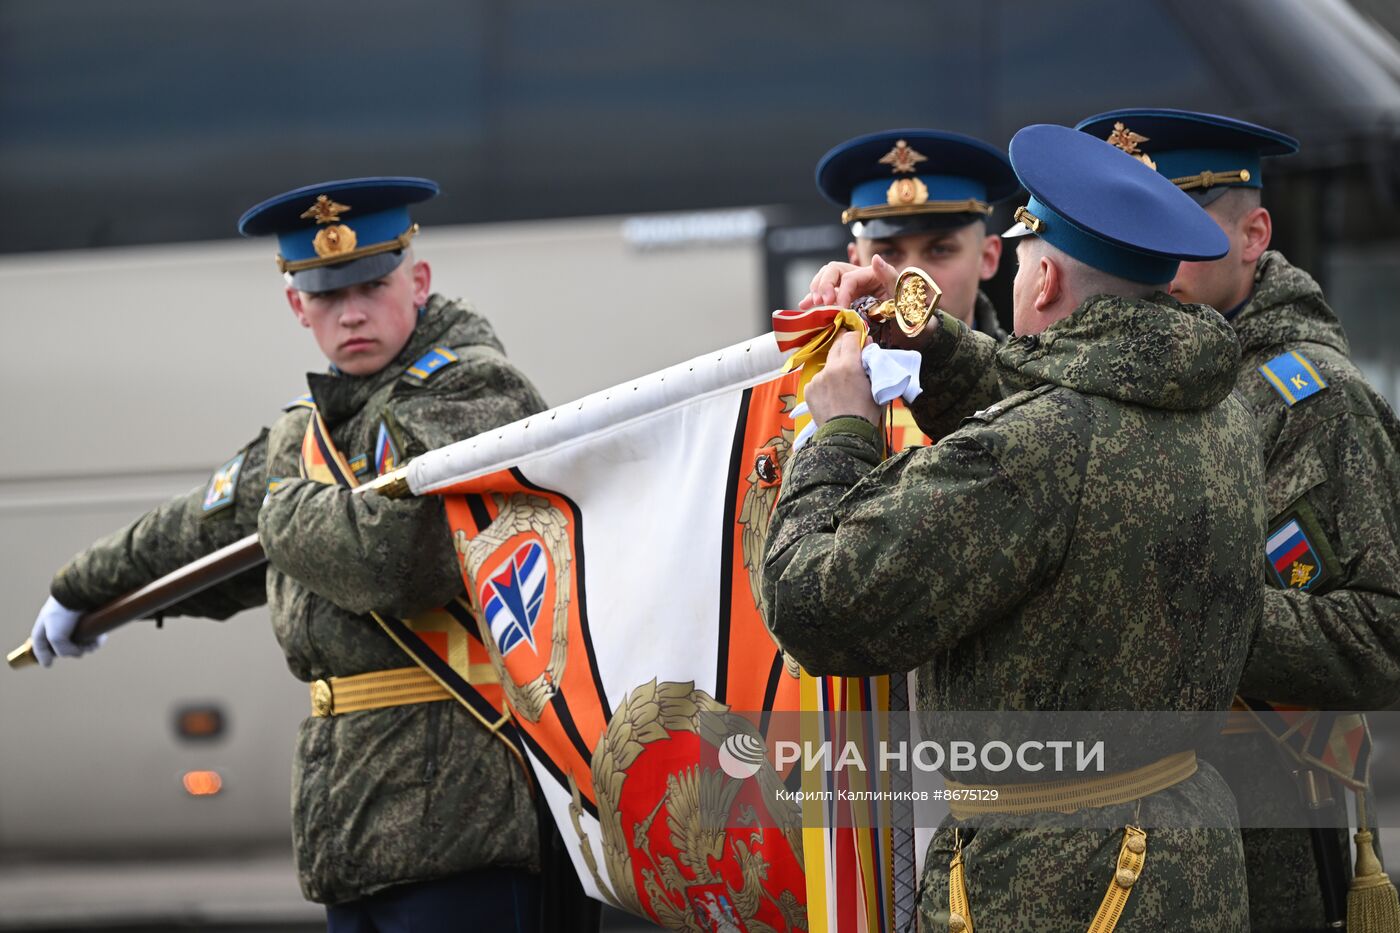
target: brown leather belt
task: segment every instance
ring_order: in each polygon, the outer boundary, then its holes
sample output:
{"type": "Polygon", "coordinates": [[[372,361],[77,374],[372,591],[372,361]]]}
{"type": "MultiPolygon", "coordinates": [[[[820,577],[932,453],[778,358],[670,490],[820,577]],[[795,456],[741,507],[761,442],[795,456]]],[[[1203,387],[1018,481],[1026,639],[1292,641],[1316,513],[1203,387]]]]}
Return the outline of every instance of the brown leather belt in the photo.
{"type": "Polygon", "coordinates": [[[310,686],[312,717],[328,717],[359,711],[454,699],[453,695],[421,667],[414,666],[343,677],[332,677],[315,681],[310,686]]]}

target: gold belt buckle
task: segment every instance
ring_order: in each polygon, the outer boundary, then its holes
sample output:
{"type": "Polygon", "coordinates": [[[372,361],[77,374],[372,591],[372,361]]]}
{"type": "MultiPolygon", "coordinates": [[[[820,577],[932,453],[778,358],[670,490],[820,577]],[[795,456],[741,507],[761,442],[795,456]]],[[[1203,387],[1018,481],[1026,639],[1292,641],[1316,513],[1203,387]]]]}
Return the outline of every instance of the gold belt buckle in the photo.
{"type": "Polygon", "coordinates": [[[318,679],[311,684],[312,715],[316,717],[328,717],[334,715],[334,696],[330,683],[323,679],[318,679]]]}

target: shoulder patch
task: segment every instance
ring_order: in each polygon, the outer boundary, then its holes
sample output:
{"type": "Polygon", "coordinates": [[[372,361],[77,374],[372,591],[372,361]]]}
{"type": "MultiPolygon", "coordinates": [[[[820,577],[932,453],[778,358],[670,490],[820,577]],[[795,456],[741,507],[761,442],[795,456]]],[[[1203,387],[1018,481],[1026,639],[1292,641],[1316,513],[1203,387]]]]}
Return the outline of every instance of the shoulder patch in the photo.
{"type": "Polygon", "coordinates": [[[1052,383],[1047,383],[1032,389],[1014,394],[972,414],[968,420],[975,420],[985,422],[991,422],[1008,411],[1049,392],[1057,387],[1052,383]]]}
{"type": "Polygon", "coordinates": [[[221,511],[234,503],[237,486],[237,479],[245,458],[245,451],[240,453],[215,471],[206,490],[202,505],[202,511],[205,516],[221,511]]]}
{"type": "Polygon", "coordinates": [[[406,369],[406,375],[414,377],[425,382],[446,367],[458,361],[458,356],[446,347],[435,347],[406,369]]]}
{"type": "Polygon", "coordinates": [[[1289,408],[1327,388],[1327,383],[1310,360],[1298,351],[1290,351],[1274,358],[1259,367],[1258,372],[1283,398],[1289,408]]]}
{"type": "Polygon", "coordinates": [[[1305,528],[1308,517],[1296,509],[1285,514],[1270,530],[1266,540],[1266,557],[1273,579],[1281,588],[1313,591],[1332,575],[1327,556],[1331,552],[1322,541],[1314,542],[1305,528]]]}
{"type": "Polygon", "coordinates": [[[283,406],[283,411],[290,411],[296,408],[315,408],[315,403],[311,394],[307,393],[292,400],[283,406]]]}

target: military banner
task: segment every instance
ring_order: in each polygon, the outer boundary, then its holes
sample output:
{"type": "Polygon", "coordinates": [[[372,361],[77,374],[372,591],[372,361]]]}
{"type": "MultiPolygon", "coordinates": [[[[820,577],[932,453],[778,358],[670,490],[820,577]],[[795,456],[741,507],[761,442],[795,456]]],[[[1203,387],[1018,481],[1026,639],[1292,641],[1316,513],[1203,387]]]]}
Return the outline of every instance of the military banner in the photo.
{"type": "Polygon", "coordinates": [[[801,774],[777,772],[764,754],[767,713],[841,707],[888,695],[888,689],[870,681],[824,681],[805,676],[771,639],[761,618],[758,579],[761,548],[792,441],[800,371],[781,373],[785,354],[768,334],[425,455],[404,469],[412,492],[444,496],[470,604],[527,753],[587,891],[607,902],[675,930],[886,930],[894,928],[890,848],[871,834],[804,829],[801,805],[774,791],[801,783],[801,774]]]}

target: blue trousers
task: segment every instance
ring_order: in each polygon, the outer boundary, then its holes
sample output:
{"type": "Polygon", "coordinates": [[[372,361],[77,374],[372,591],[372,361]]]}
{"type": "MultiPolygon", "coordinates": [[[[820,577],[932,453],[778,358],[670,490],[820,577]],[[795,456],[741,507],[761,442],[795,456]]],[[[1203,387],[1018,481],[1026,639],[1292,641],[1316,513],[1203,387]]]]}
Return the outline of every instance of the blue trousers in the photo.
{"type": "Polygon", "coordinates": [[[487,869],[430,881],[400,885],[349,903],[327,907],[328,933],[508,933],[538,933],[540,911],[539,876],[517,869],[487,869]]]}

